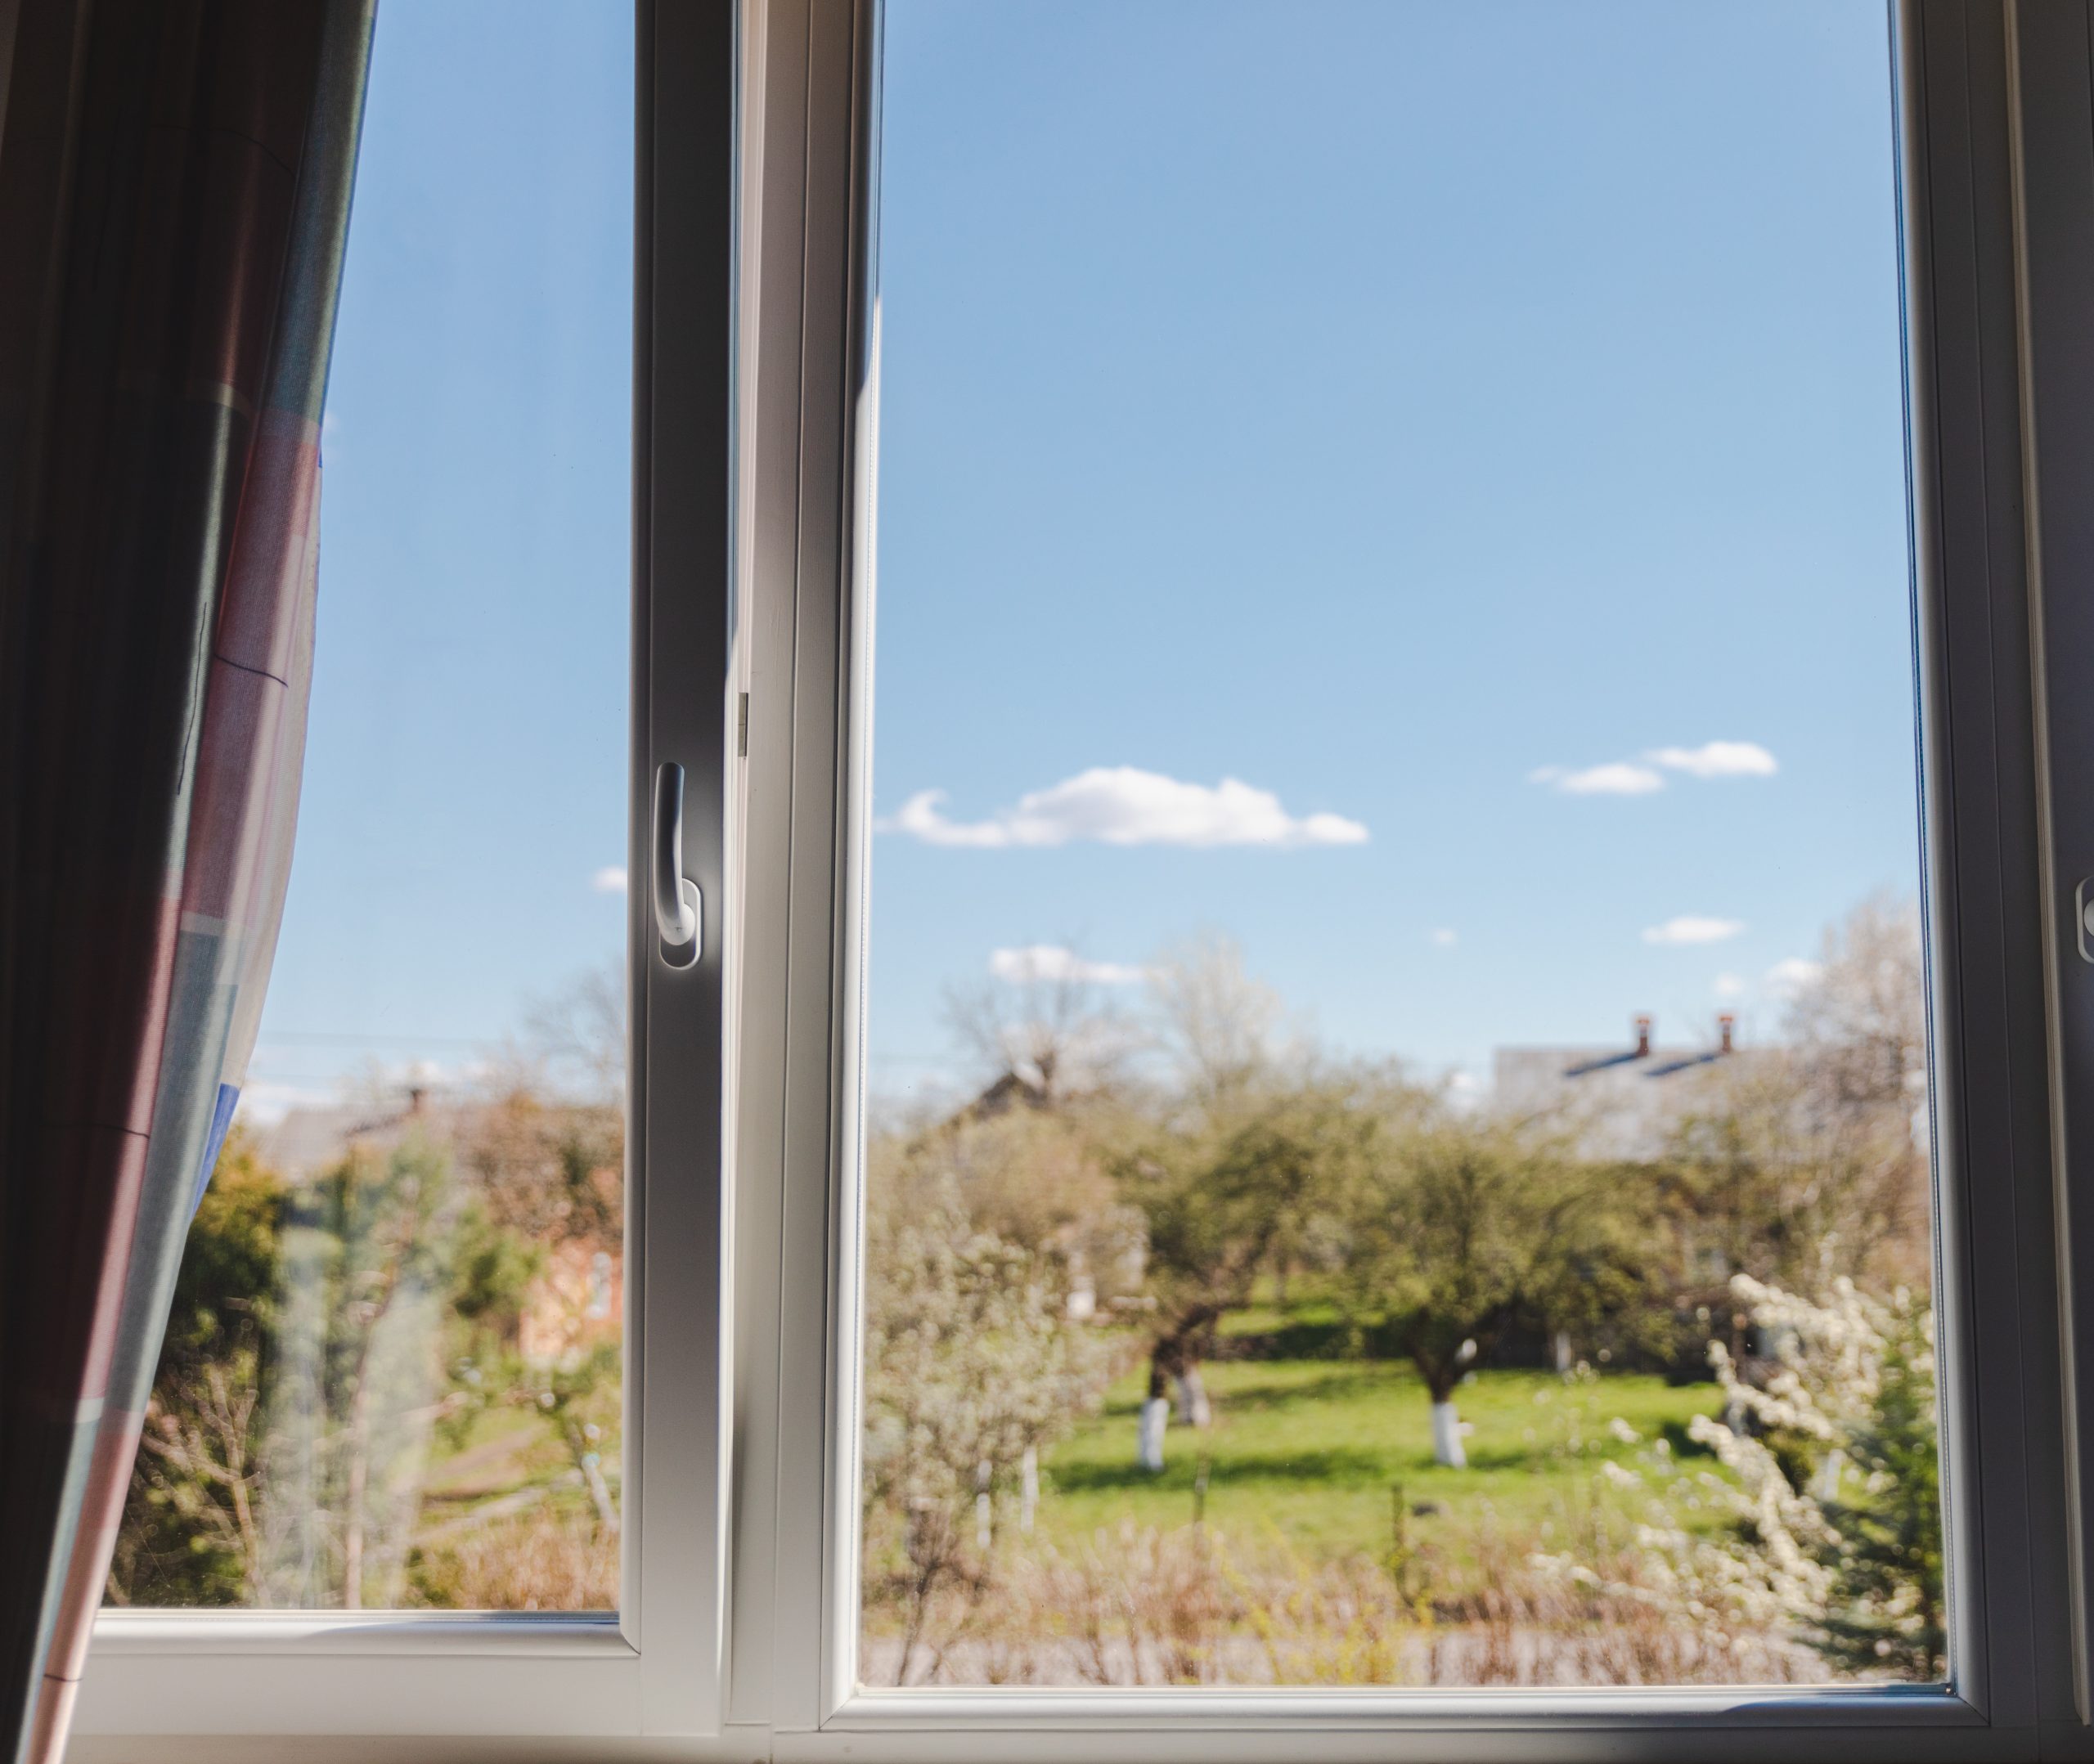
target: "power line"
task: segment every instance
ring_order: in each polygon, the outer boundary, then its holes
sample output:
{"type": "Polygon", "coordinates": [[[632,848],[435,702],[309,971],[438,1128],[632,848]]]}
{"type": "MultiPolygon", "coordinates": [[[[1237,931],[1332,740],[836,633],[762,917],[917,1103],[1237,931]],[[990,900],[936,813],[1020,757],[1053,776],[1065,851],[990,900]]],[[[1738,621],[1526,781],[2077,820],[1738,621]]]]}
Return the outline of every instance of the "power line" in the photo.
{"type": "Polygon", "coordinates": [[[264,1044],[279,1042],[313,1045],[370,1046],[393,1046],[402,1044],[481,1047],[498,1038],[488,1036],[473,1037],[412,1033],[380,1035],[341,1031],[305,1031],[265,1029],[259,1039],[264,1044]]]}

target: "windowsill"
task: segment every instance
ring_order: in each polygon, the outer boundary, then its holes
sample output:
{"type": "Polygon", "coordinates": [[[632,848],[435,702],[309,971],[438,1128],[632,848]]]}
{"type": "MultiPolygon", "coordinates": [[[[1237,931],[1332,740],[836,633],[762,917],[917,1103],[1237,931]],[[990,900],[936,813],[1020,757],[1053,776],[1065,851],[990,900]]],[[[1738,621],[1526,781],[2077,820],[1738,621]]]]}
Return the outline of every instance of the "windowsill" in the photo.
{"type": "Polygon", "coordinates": [[[1981,1713],[1948,1687],[1858,1685],[1849,1686],[1718,1686],[1665,1689],[1511,1687],[1458,1690],[1208,1689],[1133,1690],[1099,1687],[1051,1690],[863,1690],[847,1700],[824,1726],[825,1731],[1023,1730],[1289,1728],[1317,1731],[1458,1725],[1466,1728],[1605,1727],[1692,1718],[1732,1726],[1818,1725],[1846,1727],[1969,1727],[1985,1725],[1981,1713]]]}
{"type": "Polygon", "coordinates": [[[106,1609],[97,1616],[92,1646],[95,1655],[328,1655],[412,1654],[631,1657],[639,1651],[624,1632],[618,1614],[382,1611],[195,1611],[106,1609]]]}

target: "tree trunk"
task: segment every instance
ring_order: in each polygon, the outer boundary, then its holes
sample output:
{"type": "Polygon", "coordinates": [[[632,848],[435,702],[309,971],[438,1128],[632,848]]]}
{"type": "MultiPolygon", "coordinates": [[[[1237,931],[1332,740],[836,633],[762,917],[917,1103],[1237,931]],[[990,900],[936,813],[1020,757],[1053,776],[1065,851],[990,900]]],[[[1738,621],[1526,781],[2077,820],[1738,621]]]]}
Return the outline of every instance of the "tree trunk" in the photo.
{"type": "Polygon", "coordinates": [[[364,1547],[365,1505],[368,1474],[369,1355],[367,1348],[358,1365],[356,1388],[351,1400],[348,1443],[348,1452],[344,1505],[343,1609],[361,1609],[364,1547]]]}
{"type": "Polygon", "coordinates": [[[620,1528],[619,1517],[601,1469],[599,1455],[592,1452],[584,1456],[582,1470],[602,1533],[608,1536],[618,1533],[620,1528]]]}
{"type": "Polygon", "coordinates": [[[1152,1346],[1148,1394],[1140,1415],[1138,1460],[1143,1468],[1156,1472],[1163,1469],[1164,1435],[1170,1414],[1169,1394],[1175,1386],[1179,1394],[1181,1420],[1188,1425],[1206,1427],[1211,1421],[1211,1409],[1198,1370],[1198,1354],[1220,1313],[1211,1306],[1196,1306],[1178,1315],[1171,1332],[1155,1341],[1152,1346]]]}
{"type": "Polygon", "coordinates": [[[1455,1334],[1453,1319],[1443,1319],[1436,1331],[1427,1324],[1413,1324],[1407,1343],[1410,1358],[1426,1385],[1431,1405],[1431,1427],[1435,1462],[1444,1468],[1467,1468],[1463,1425],[1455,1410],[1454,1393],[1472,1367],[1487,1360],[1508,1318],[1508,1308],[1500,1306],[1475,1319],[1449,1350],[1447,1339],[1455,1334]]]}
{"type": "Polygon", "coordinates": [[[1141,1410],[1139,1425],[1138,1461],[1141,1469],[1158,1474],[1165,1468],[1164,1443],[1170,1409],[1168,1400],[1162,1396],[1153,1396],[1145,1400],[1141,1410]]]}
{"type": "Polygon", "coordinates": [[[1445,1468],[1466,1469],[1467,1461],[1453,1394],[1460,1382],[1460,1367],[1467,1357],[1458,1353],[1443,1357],[1413,1340],[1411,1357],[1426,1385],[1431,1402],[1431,1431],[1435,1463],[1445,1468]]]}
{"type": "Polygon", "coordinates": [[[1166,1394],[1176,1357],[1175,1342],[1165,1341],[1153,1349],[1147,1397],[1139,1412],[1137,1448],[1139,1467],[1154,1474],[1164,1469],[1164,1440],[1171,1408],[1166,1394]]]}
{"type": "Polygon", "coordinates": [[[1188,1362],[1176,1380],[1178,1419],[1181,1424],[1201,1429],[1211,1425],[1211,1407],[1198,1364],[1188,1362]]]}
{"type": "Polygon", "coordinates": [[[1431,1405],[1431,1425],[1435,1462],[1442,1467],[1466,1469],[1467,1461],[1456,1406],[1450,1397],[1435,1397],[1431,1405]]]}

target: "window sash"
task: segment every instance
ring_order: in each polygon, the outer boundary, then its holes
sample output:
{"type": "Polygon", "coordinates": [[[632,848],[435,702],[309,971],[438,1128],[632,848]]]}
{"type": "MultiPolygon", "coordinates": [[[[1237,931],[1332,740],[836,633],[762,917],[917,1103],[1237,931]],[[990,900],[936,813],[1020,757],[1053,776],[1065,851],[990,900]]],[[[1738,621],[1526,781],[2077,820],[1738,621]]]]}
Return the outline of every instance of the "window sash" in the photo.
{"type": "MultiPolygon", "coordinates": [[[[783,1371],[785,1389],[828,1389],[822,1432],[804,1421],[796,1443],[827,1455],[829,1543],[819,1596],[803,1581],[791,1595],[825,1632],[817,1694],[825,1730],[865,1733],[1188,1731],[1327,1724],[1342,1717],[1397,1731],[1435,1731],[1454,1717],[1532,1726],[1570,1753],[1579,1735],[1679,1726],[1777,1725],[1900,1749],[1934,1728],[1960,1753],[1979,1727],[1999,1738],[2074,1714],[2068,1675],[2041,1638],[2069,1632],[2069,1588],[2015,1530],[2056,1500],[2055,1407],[2060,1317],[2048,1270],[2053,1192],[2042,1074],[2042,972],[2033,860],[2039,821],[2018,504],[2009,492],[2022,471],[2012,230],[2019,192],[2007,97],[2016,74],[2006,15],[1995,5],[1905,2],[1891,9],[1907,330],[1917,668],[1922,718],[1926,912],[1934,1064],[1945,1510],[1951,1551],[1951,1693],[1866,1686],[1761,1692],[1522,1690],[1517,1693],[868,1690],[856,1688],[858,1309],[843,1285],[859,1264],[858,994],[836,1002],[834,1045],[798,1057],[828,1059],[827,1231],[786,1239],[786,1284],[823,1280],[835,1295],[830,1340],[783,1371]]],[[[855,300],[859,322],[842,329],[858,397],[834,415],[837,444],[854,448],[855,524],[827,561],[845,583],[835,678],[849,683],[836,723],[807,733],[842,744],[831,783],[843,826],[790,945],[837,926],[839,971],[856,984],[861,972],[867,833],[877,348],[878,0],[860,0],[862,75],[852,88],[807,77],[808,103],[849,104],[857,153],[806,158],[810,240],[828,177],[861,205],[845,227],[857,260],[828,287],[816,285],[810,242],[805,309],[855,300]]],[[[789,1162],[786,1202],[816,1173],[789,1162]]],[[[807,139],[824,131],[811,107],[807,139]]]]}
{"type": "Polygon", "coordinates": [[[2083,1347],[2094,1323],[2094,1208],[2087,1205],[2094,1133],[2093,933],[2080,918],[2094,895],[2094,754],[2083,658],[2094,651],[2094,609],[2083,587],[2094,554],[2094,530],[2085,489],[2094,468],[2094,380],[2083,340],[2094,306],[2094,195],[2086,179],[2087,141],[2094,134],[2094,92],[2087,76],[2094,41],[2085,7],[2021,7],[2015,15],[2024,164],[2047,175],[2025,174],[2021,194],[2027,429],[2034,446],[2026,491],[2033,542],[2029,559],[2043,833],[2038,873],[2044,943],[2060,1235],[2056,1259],[2062,1304],[2064,1514],[2046,1514],[2047,1533],[2064,1542],[2071,1591],[2070,1665],[2080,1720],[2094,1718],[2088,1596],[2094,1582],[2094,1355],[2083,1347]]]}
{"type": "MultiPolygon", "coordinates": [[[[2084,11],[1970,0],[1891,0],[1908,354],[1909,470],[1924,770],[1953,1690],[865,1692],[856,1689],[858,1137],[877,449],[878,0],[640,0],[640,138],[633,875],[645,874],[645,785],[656,756],[684,758],[694,779],[687,840],[726,956],[684,995],[656,985],[644,898],[634,898],[634,1242],[627,1416],[640,1519],[628,1528],[626,1609],[616,1620],[115,1614],[100,1628],[74,1748],[83,1761],[134,1755],[120,1735],[154,1735],[164,1758],[240,1757],[224,1735],[402,1735],[400,1757],[483,1757],[474,1735],[508,1735],[502,1757],[945,1760],[999,1753],[1249,1764],[1282,1735],[1323,1757],[1600,1757],[1643,1735],[1683,1758],[1823,1745],[1856,1758],[2033,1757],[2040,1742],[2086,1748],[2078,1591],[2067,1563],[2066,1436],[2051,1124],[2039,770],[2021,486],[2038,480],[2022,411],[2024,298],[2042,317],[2040,244],[2094,258],[2094,214],[2062,166],[2024,150],[2070,130],[2090,104],[2084,11]],[[721,567],[732,517],[732,605],[721,567]],[[731,226],[737,281],[718,261],[731,226]]],[[[2051,645],[2051,698],[2079,657],[2051,645]]],[[[369,1744],[338,1740],[309,1755],[371,1757],[369,1744]]]]}
{"type": "Polygon", "coordinates": [[[731,5],[637,2],[631,720],[627,874],[648,874],[651,781],[658,763],[672,760],[687,770],[683,853],[709,919],[704,958],[681,972],[659,961],[647,889],[629,891],[627,932],[629,998],[624,1415],[626,1463],[619,1611],[599,1614],[106,1610],[99,1616],[74,1750],[88,1756],[108,1736],[248,1734],[575,1735],[708,1732],[718,1728],[723,1618],[725,1122],[723,1071],[727,829],[735,261],[718,248],[735,225],[740,20],[731,5]]]}

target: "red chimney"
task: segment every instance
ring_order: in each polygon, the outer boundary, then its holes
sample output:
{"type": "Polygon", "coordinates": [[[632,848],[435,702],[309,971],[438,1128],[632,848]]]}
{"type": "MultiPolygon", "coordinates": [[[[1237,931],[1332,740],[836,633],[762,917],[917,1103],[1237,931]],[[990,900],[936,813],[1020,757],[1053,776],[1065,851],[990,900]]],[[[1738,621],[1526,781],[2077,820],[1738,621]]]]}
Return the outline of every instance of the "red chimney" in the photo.
{"type": "Polygon", "coordinates": [[[1734,1052],[1734,1034],[1737,1018],[1734,1013],[1724,1012],[1718,1015],[1717,1020],[1719,1035],[1719,1053],[1728,1055],[1734,1052]]]}
{"type": "Polygon", "coordinates": [[[1636,1037],[1636,1057],[1647,1058],[1651,1054],[1653,1024],[1653,1018],[1648,1014],[1639,1014],[1633,1018],[1633,1024],[1636,1037]]]}

